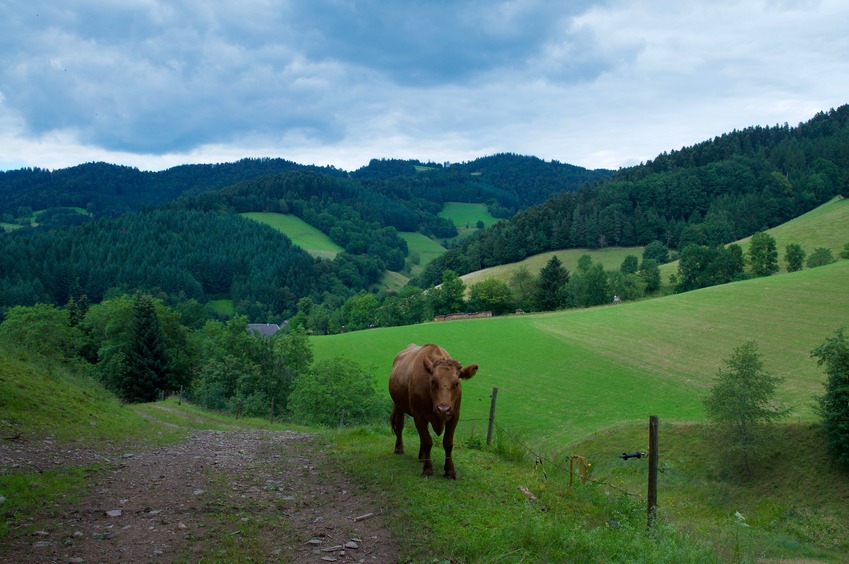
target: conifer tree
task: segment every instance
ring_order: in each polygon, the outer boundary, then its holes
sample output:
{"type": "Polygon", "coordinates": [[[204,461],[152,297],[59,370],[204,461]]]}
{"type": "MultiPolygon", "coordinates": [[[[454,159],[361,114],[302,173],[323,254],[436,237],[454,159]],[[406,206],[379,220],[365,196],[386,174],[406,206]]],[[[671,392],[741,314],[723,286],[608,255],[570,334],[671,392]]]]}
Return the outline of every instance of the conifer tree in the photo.
{"type": "Polygon", "coordinates": [[[152,297],[137,291],[133,299],[133,315],[129,339],[124,350],[124,360],[116,392],[127,402],[141,402],[154,401],[159,393],[168,386],[169,365],[164,337],[152,297]]]}
{"type": "Polygon", "coordinates": [[[565,286],[569,279],[569,272],[563,265],[556,255],[552,255],[546,265],[540,270],[534,297],[534,302],[535,308],[541,311],[550,311],[558,309],[562,304],[560,297],[562,294],[561,289],[565,286]]]}

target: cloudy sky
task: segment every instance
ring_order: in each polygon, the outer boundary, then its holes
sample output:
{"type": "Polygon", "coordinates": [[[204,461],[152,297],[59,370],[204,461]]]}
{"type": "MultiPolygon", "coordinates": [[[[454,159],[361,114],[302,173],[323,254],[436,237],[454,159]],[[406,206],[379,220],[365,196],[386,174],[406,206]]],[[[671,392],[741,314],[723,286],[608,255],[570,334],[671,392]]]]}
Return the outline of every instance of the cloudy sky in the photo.
{"type": "Polygon", "coordinates": [[[595,168],[625,167],[726,132],[754,125],[796,124],[823,110],[849,103],[849,3],[844,0],[570,0],[238,0],[0,0],[0,171],[29,166],[56,168],[100,160],[154,171],[185,163],[229,162],[245,157],[272,157],[355,170],[377,157],[460,162],[500,152],[511,152],[595,168]]]}

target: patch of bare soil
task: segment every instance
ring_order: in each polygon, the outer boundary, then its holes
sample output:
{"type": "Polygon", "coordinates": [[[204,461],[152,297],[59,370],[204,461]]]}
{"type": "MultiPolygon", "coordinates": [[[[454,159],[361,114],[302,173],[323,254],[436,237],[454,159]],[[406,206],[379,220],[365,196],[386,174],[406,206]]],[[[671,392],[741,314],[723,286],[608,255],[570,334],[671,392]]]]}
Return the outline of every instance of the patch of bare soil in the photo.
{"type": "Polygon", "coordinates": [[[193,434],[186,442],[147,452],[119,453],[58,447],[48,440],[35,442],[4,441],[0,450],[0,472],[28,469],[39,471],[70,465],[103,464],[102,469],[89,475],[86,491],[79,502],[56,506],[35,516],[18,516],[11,523],[11,533],[0,542],[0,562],[22,563],[253,561],[308,563],[333,562],[398,562],[400,551],[384,524],[382,496],[362,489],[335,468],[319,438],[304,433],[256,431],[204,431],[193,434]]]}

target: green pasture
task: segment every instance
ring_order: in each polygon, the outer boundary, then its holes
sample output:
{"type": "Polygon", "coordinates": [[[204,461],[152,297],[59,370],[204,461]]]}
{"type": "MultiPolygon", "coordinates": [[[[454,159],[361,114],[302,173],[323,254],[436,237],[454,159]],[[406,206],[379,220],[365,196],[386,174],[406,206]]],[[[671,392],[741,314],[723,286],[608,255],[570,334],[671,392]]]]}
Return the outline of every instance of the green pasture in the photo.
{"type": "Polygon", "coordinates": [[[417,253],[419,258],[418,264],[413,266],[412,274],[415,275],[421,272],[425,266],[444,253],[446,249],[436,241],[418,232],[399,232],[399,236],[407,242],[408,248],[408,256],[417,253]]]}
{"type": "Polygon", "coordinates": [[[446,219],[451,219],[458,230],[460,237],[468,236],[479,231],[477,227],[477,222],[482,221],[485,227],[489,227],[500,221],[489,213],[485,204],[477,203],[445,202],[443,209],[436,215],[446,219]]]}
{"type": "MultiPolygon", "coordinates": [[[[838,197],[795,219],[767,231],[776,241],[780,271],[786,272],[785,252],[786,246],[793,243],[800,244],[809,256],[815,248],[822,247],[831,250],[835,258],[849,241],[849,199],[838,197]]],[[[743,247],[744,253],[748,252],[751,236],[738,242],[743,247]]]]}
{"type": "Polygon", "coordinates": [[[395,291],[400,291],[409,282],[409,278],[399,272],[385,271],[379,282],[379,289],[391,289],[395,291]]]}
{"type": "Polygon", "coordinates": [[[840,261],[830,266],[709,288],[661,298],[590,309],[425,324],[311,338],[317,359],[343,355],[373,369],[378,386],[385,389],[394,355],[409,343],[438,343],[463,364],[479,363],[480,372],[464,386],[463,429],[486,428],[492,387],[499,388],[497,421],[527,436],[530,442],[547,446],[566,445],[604,428],[658,416],[667,421],[703,422],[702,400],[723,360],[729,357],[733,349],[749,340],[757,341],[767,371],[787,379],[778,392],[779,400],[791,407],[792,421],[814,421],[812,395],[821,393],[824,376],[809,352],[849,321],[849,292],[845,292],[849,261],[840,261]]]}
{"type": "Polygon", "coordinates": [[[314,256],[332,259],[344,249],[337,245],[324,233],[294,215],[265,212],[247,212],[240,215],[268,225],[287,235],[293,242],[314,256]]]}
{"type": "Polygon", "coordinates": [[[519,262],[496,266],[467,274],[461,277],[467,286],[488,278],[496,278],[508,284],[513,273],[523,266],[532,274],[536,275],[545,266],[552,256],[556,256],[570,272],[576,271],[578,259],[585,254],[589,255],[595,263],[600,263],[607,270],[618,270],[626,257],[632,255],[642,259],[643,247],[610,247],[602,249],[567,249],[543,253],[529,257],[519,262]]]}

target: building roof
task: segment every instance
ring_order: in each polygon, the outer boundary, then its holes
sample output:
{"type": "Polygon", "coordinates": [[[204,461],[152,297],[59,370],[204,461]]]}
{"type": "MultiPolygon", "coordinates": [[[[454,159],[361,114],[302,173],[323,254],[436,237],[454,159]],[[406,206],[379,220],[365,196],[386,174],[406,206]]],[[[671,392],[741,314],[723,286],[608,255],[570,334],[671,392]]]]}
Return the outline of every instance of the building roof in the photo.
{"type": "Polygon", "coordinates": [[[281,329],[279,325],[275,324],[264,324],[247,324],[247,331],[253,333],[268,337],[272,336],[276,333],[281,329]]]}

